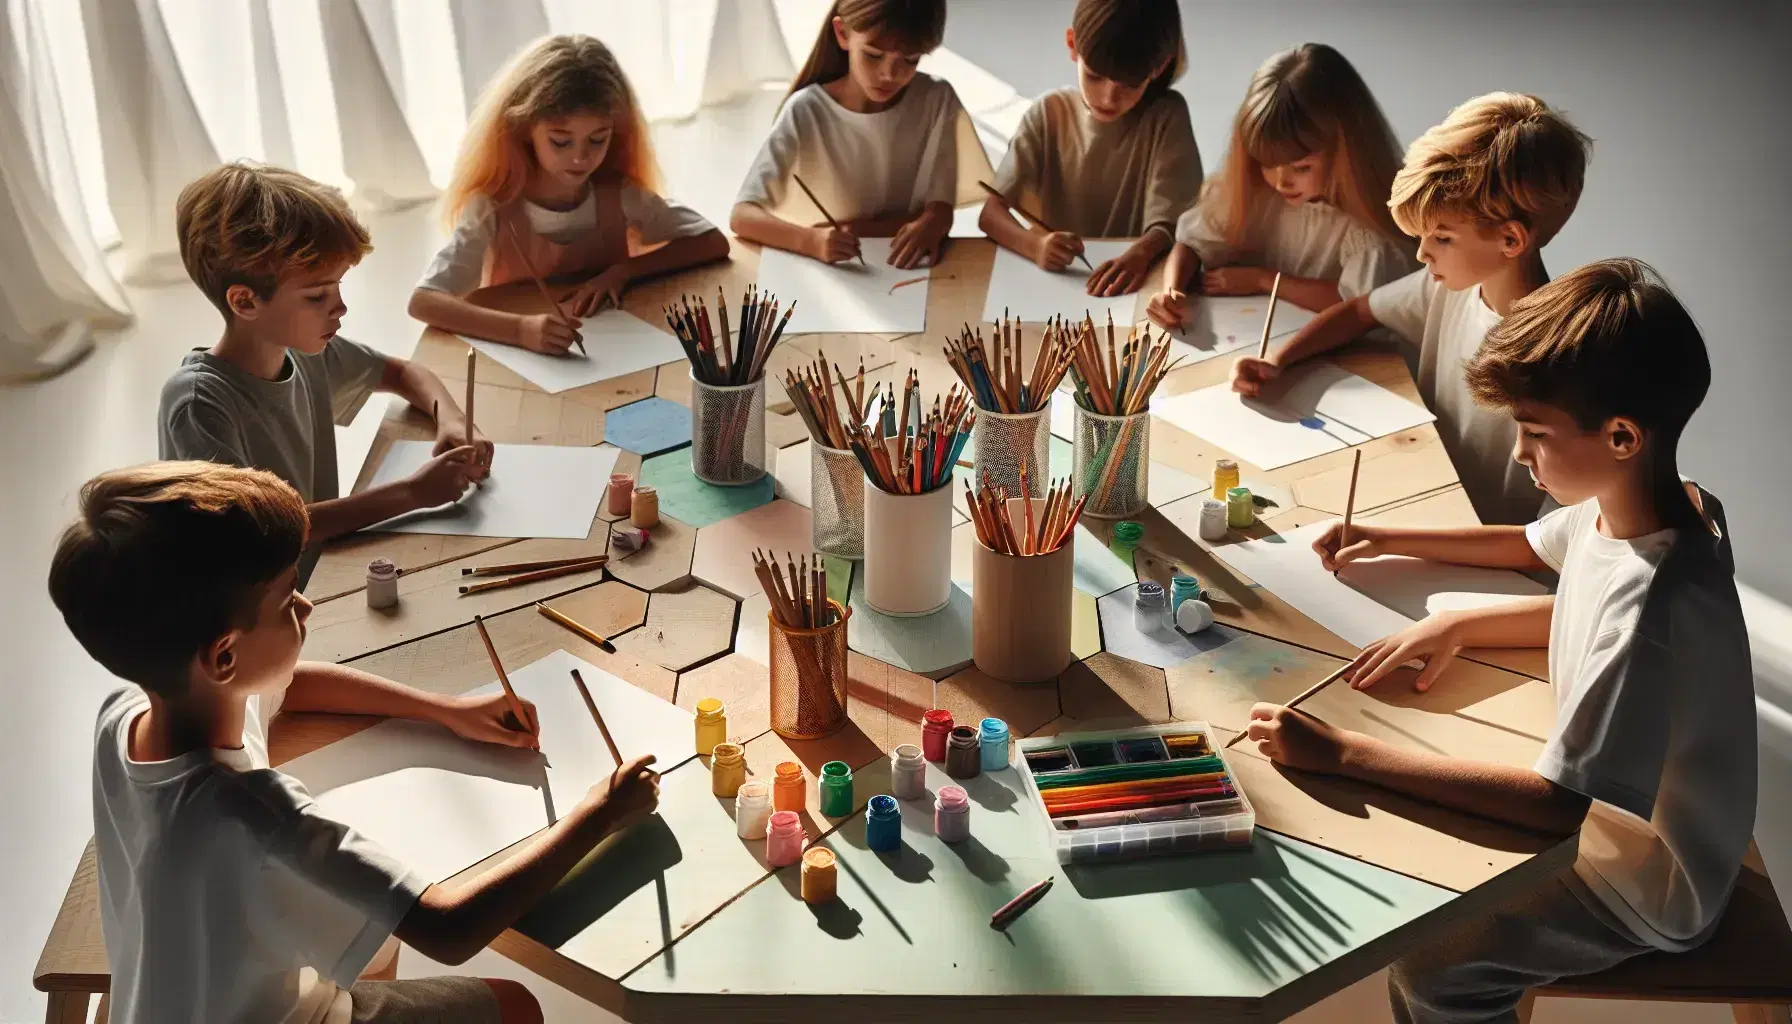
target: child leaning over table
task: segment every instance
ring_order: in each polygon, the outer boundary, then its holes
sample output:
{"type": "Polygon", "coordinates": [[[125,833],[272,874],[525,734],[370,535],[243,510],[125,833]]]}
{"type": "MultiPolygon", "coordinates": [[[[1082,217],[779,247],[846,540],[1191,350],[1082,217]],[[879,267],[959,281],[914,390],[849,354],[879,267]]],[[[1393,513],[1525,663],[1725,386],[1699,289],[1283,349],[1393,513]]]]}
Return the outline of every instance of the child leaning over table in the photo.
{"type": "Polygon", "coordinates": [[[421,692],[348,667],[298,661],[311,605],[295,588],[296,561],[306,539],[307,513],[298,493],[270,473],[201,462],[163,462],[104,473],[82,488],[79,519],[64,532],[52,561],[48,588],[71,633],[104,668],[131,683],[103,701],[95,731],[93,807],[103,933],[111,967],[111,1020],[116,1023],[343,1024],[366,1021],[513,1024],[543,1020],[529,991],[514,982],[451,977],[378,982],[356,980],[391,935],[433,959],[455,965],[475,954],[546,894],[601,839],[655,808],[658,790],[645,756],[626,765],[564,817],[502,863],[452,886],[421,878],[353,829],[323,816],[301,783],[269,767],[265,724],[279,709],[412,718],[436,722],[464,738],[514,747],[538,746],[538,723],[508,716],[504,696],[452,697],[421,692]]]}
{"type": "Polygon", "coordinates": [[[1550,568],[1560,573],[1559,593],[1472,611],[1435,614],[1363,650],[1348,671],[1351,684],[1364,689],[1415,657],[1427,661],[1415,685],[1426,690],[1462,647],[1547,646],[1557,719],[1536,764],[1528,769],[1403,750],[1275,705],[1256,704],[1248,733],[1266,756],[1296,768],[1349,776],[1511,824],[1564,836],[1580,829],[1575,867],[1517,906],[1469,924],[1451,939],[1394,964],[1389,985],[1397,1019],[1409,1022],[1510,1021],[1526,987],[1600,970],[1651,949],[1686,950],[1708,938],[1724,909],[1752,833],[1756,799],[1755,711],[1749,651],[1720,504],[1676,472],[1676,443],[1709,387],[1710,369],[1703,340],[1689,315],[1649,268],[1635,260],[1609,260],[1581,267],[1520,300],[1492,330],[1466,370],[1476,400],[1508,411],[1519,427],[1513,458],[1564,506],[1532,524],[1444,530],[1395,529],[1356,524],[1342,549],[1336,524],[1314,544],[1326,569],[1383,553],[1510,569],[1550,568]]]}

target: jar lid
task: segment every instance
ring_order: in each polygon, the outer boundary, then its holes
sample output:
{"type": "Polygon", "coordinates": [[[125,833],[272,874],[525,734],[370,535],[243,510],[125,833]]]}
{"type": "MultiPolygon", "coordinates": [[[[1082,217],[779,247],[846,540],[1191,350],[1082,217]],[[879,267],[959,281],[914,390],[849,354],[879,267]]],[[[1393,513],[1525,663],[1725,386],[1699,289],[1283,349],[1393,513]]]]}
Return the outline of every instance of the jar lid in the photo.
{"type": "Polygon", "coordinates": [[[948,785],[940,788],[936,796],[936,802],[942,809],[953,810],[968,807],[968,793],[960,786],[948,785]]]}
{"type": "Polygon", "coordinates": [[[949,727],[953,724],[953,717],[950,711],[942,709],[933,709],[924,713],[923,720],[925,724],[949,727]]]}
{"type": "Polygon", "coordinates": [[[804,854],[802,860],[804,870],[833,870],[836,864],[836,855],[829,849],[817,846],[809,848],[804,854]]]}
{"type": "Polygon", "coordinates": [[[723,710],[723,703],[716,697],[704,697],[697,702],[695,710],[699,716],[711,716],[721,714],[723,710]]]}
{"type": "Polygon", "coordinates": [[[1227,488],[1228,501],[1247,501],[1251,499],[1252,493],[1248,487],[1239,486],[1227,488]]]}
{"type": "Polygon", "coordinates": [[[1114,524],[1114,539],[1127,543],[1136,543],[1142,539],[1145,531],[1142,524],[1136,521],[1124,520],[1114,524]]]}
{"type": "Polygon", "coordinates": [[[852,775],[851,767],[845,762],[836,760],[825,763],[820,771],[824,779],[850,779],[852,775]]]}
{"type": "Polygon", "coordinates": [[[800,780],[802,773],[802,767],[799,763],[792,761],[778,763],[774,769],[775,775],[779,781],[787,781],[800,780]]]}
{"type": "Polygon", "coordinates": [[[881,818],[894,816],[899,813],[898,805],[894,797],[886,794],[880,794],[871,798],[868,804],[867,811],[868,815],[881,818]]]}
{"type": "Polygon", "coordinates": [[[918,745],[904,743],[894,748],[892,755],[894,760],[901,761],[919,761],[923,759],[923,751],[918,745]]]}

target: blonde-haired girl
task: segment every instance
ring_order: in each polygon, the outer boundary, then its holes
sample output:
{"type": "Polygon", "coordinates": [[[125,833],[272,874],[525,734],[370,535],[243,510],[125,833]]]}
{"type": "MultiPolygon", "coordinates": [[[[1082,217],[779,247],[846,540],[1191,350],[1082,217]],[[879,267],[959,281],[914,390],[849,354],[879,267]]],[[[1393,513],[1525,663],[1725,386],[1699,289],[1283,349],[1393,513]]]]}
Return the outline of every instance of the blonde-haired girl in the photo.
{"type": "Polygon", "coordinates": [[[475,306],[463,297],[474,289],[529,278],[531,268],[545,277],[586,277],[566,301],[573,315],[589,316],[607,303],[616,304],[631,280],[723,258],[729,253],[726,237],[699,214],[658,194],[658,175],[646,126],[628,81],[614,55],[602,42],[579,34],[544,38],[515,57],[484,93],[471,119],[441,208],[452,236],[430,264],[411,298],[409,314],[435,327],[560,355],[579,339],[575,327],[550,314],[520,315],[475,306]]]}
{"type": "Polygon", "coordinates": [[[905,269],[935,262],[951,225],[953,208],[974,198],[977,180],[990,174],[988,160],[957,95],[948,82],[916,71],[920,58],[938,46],[944,33],[945,0],[835,0],[766,140],[745,177],[731,215],[731,230],[744,239],[833,263],[858,257],[861,237],[893,237],[888,262],[905,269]],[[799,176],[821,205],[820,210],[794,181],[799,176]],[[824,211],[841,225],[829,226],[824,211]]]}
{"type": "Polygon", "coordinates": [[[1316,312],[1406,274],[1416,267],[1410,242],[1393,222],[1387,204],[1392,181],[1401,163],[1399,145],[1384,115],[1357,71],[1335,48],[1311,42],[1273,55],[1255,73],[1236,117],[1223,170],[1206,186],[1198,203],[1177,224],[1177,244],[1165,267],[1164,290],[1152,298],[1148,313],[1161,327],[1180,325],[1187,312],[1186,289],[1196,271],[1205,268],[1200,289],[1211,296],[1267,293],[1277,272],[1284,274],[1279,295],[1316,312]]]}

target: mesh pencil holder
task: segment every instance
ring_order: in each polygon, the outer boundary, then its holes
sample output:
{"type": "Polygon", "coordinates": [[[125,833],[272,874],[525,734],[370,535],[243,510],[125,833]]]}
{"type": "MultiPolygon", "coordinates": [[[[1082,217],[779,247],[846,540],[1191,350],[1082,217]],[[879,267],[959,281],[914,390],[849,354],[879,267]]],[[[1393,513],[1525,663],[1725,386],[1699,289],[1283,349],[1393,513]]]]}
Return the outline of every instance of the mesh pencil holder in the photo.
{"type": "Polygon", "coordinates": [[[987,477],[992,484],[1014,497],[1022,496],[1020,473],[1025,468],[1032,497],[1043,498],[1049,474],[1050,404],[1032,413],[1008,414],[979,409],[971,440],[976,479],[980,483],[987,477]]]}
{"type": "Polygon", "coordinates": [[[739,486],[754,483],[764,476],[766,469],[764,430],[765,407],[764,377],[749,384],[722,387],[705,384],[692,371],[691,454],[693,472],[702,482],[722,486],[739,486]]]}
{"type": "Polygon", "coordinates": [[[813,548],[824,554],[854,560],[863,558],[865,530],[865,480],[863,468],[852,451],[827,447],[811,441],[811,499],[813,548]]]}
{"type": "Polygon", "coordinates": [[[787,739],[807,740],[827,736],[841,729],[847,722],[848,699],[847,624],[851,609],[829,600],[837,618],[832,624],[818,629],[798,629],[784,626],[773,613],[768,613],[770,636],[770,724],[775,733],[787,739]]]}
{"type": "MultiPolygon", "coordinates": [[[[986,675],[1005,682],[1028,683],[1047,681],[1062,673],[1071,661],[1073,546],[1068,542],[1047,555],[1019,556],[1002,554],[977,541],[973,554],[972,647],[974,664],[986,675]]],[[[1011,515],[1018,515],[1013,506],[1020,504],[1011,500],[1011,515]]]]}
{"type": "Polygon", "coordinates": [[[1088,411],[1079,402],[1075,406],[1075,434],[1073,480],[1076,496],[1089,495],[1083,514],[1105,518],[1133,516],[1146,508],[1149,455],[1150,413],[1146,410],[1129,416],[1108,416],[1088,411]]]}
{"type": "Polygon", "coordinates": [[[893,616],[924,616],[940,610],[950,602],[951,587],[952,488],[950,482],[920,495],[893,495],[868,482],[865,488],[865,594],[867,605],[881,614],[893,616]]]}

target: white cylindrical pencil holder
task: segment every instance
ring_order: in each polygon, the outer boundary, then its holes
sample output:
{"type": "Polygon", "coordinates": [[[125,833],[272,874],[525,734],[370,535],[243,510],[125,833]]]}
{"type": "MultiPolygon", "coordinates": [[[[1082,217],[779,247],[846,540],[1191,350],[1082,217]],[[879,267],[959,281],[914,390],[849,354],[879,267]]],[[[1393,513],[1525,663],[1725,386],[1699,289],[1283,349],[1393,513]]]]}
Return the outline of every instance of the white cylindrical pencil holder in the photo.
{"type": "Polygon", "coordinates": [[[918,495],[891,495],[868,481],[865,486],[865,596],[869,607],[882,614],[896,616],[919,616],[934,613],[948,604],[951,590],[952,487],[950,483],[918,495]]]}
{"type": "Polygon", "coordinates": [[[1012,497],[1023,497],[1020,479],[1021,469],[1026,469],[1029,492],[1033,498],[1044,498],[1049,475],[1050,409],[1049,405],[1032,413],[1007,414],[979,409],[971,440],[976,482],[980,484],[986,479],[1012,497]]]}
{"type": "Polygon", "coordinates": [[[749,384],[721,387],[707,384],[697,378],[693,369],[691,405],[691,454],[693,473],[704,482],[721,486],[739,486],[754,483],[763,477],[766,470],[764,377],[749,384]]]}
{"type": "Polygon", "coordinates": [[[1109,416],[1091,412],[1078,403],[1075,407],[1075,434],[1073,479],[1076,496],[1089,495],[1083,514],[1104,518],[1121,518],[1138,514],[1146,508],[1149,459],[1150,414],[1148,410],[1128,416],[1109,416]]]}
{"type": "Polygon", "coordinates": [[[863,469],[852,450],[831,448],[811,441],[811,490],[812,538],[814,549],[824,554],[854,560],[863,558],[865,533],[865,494],[867,487],[863,469]]]}

